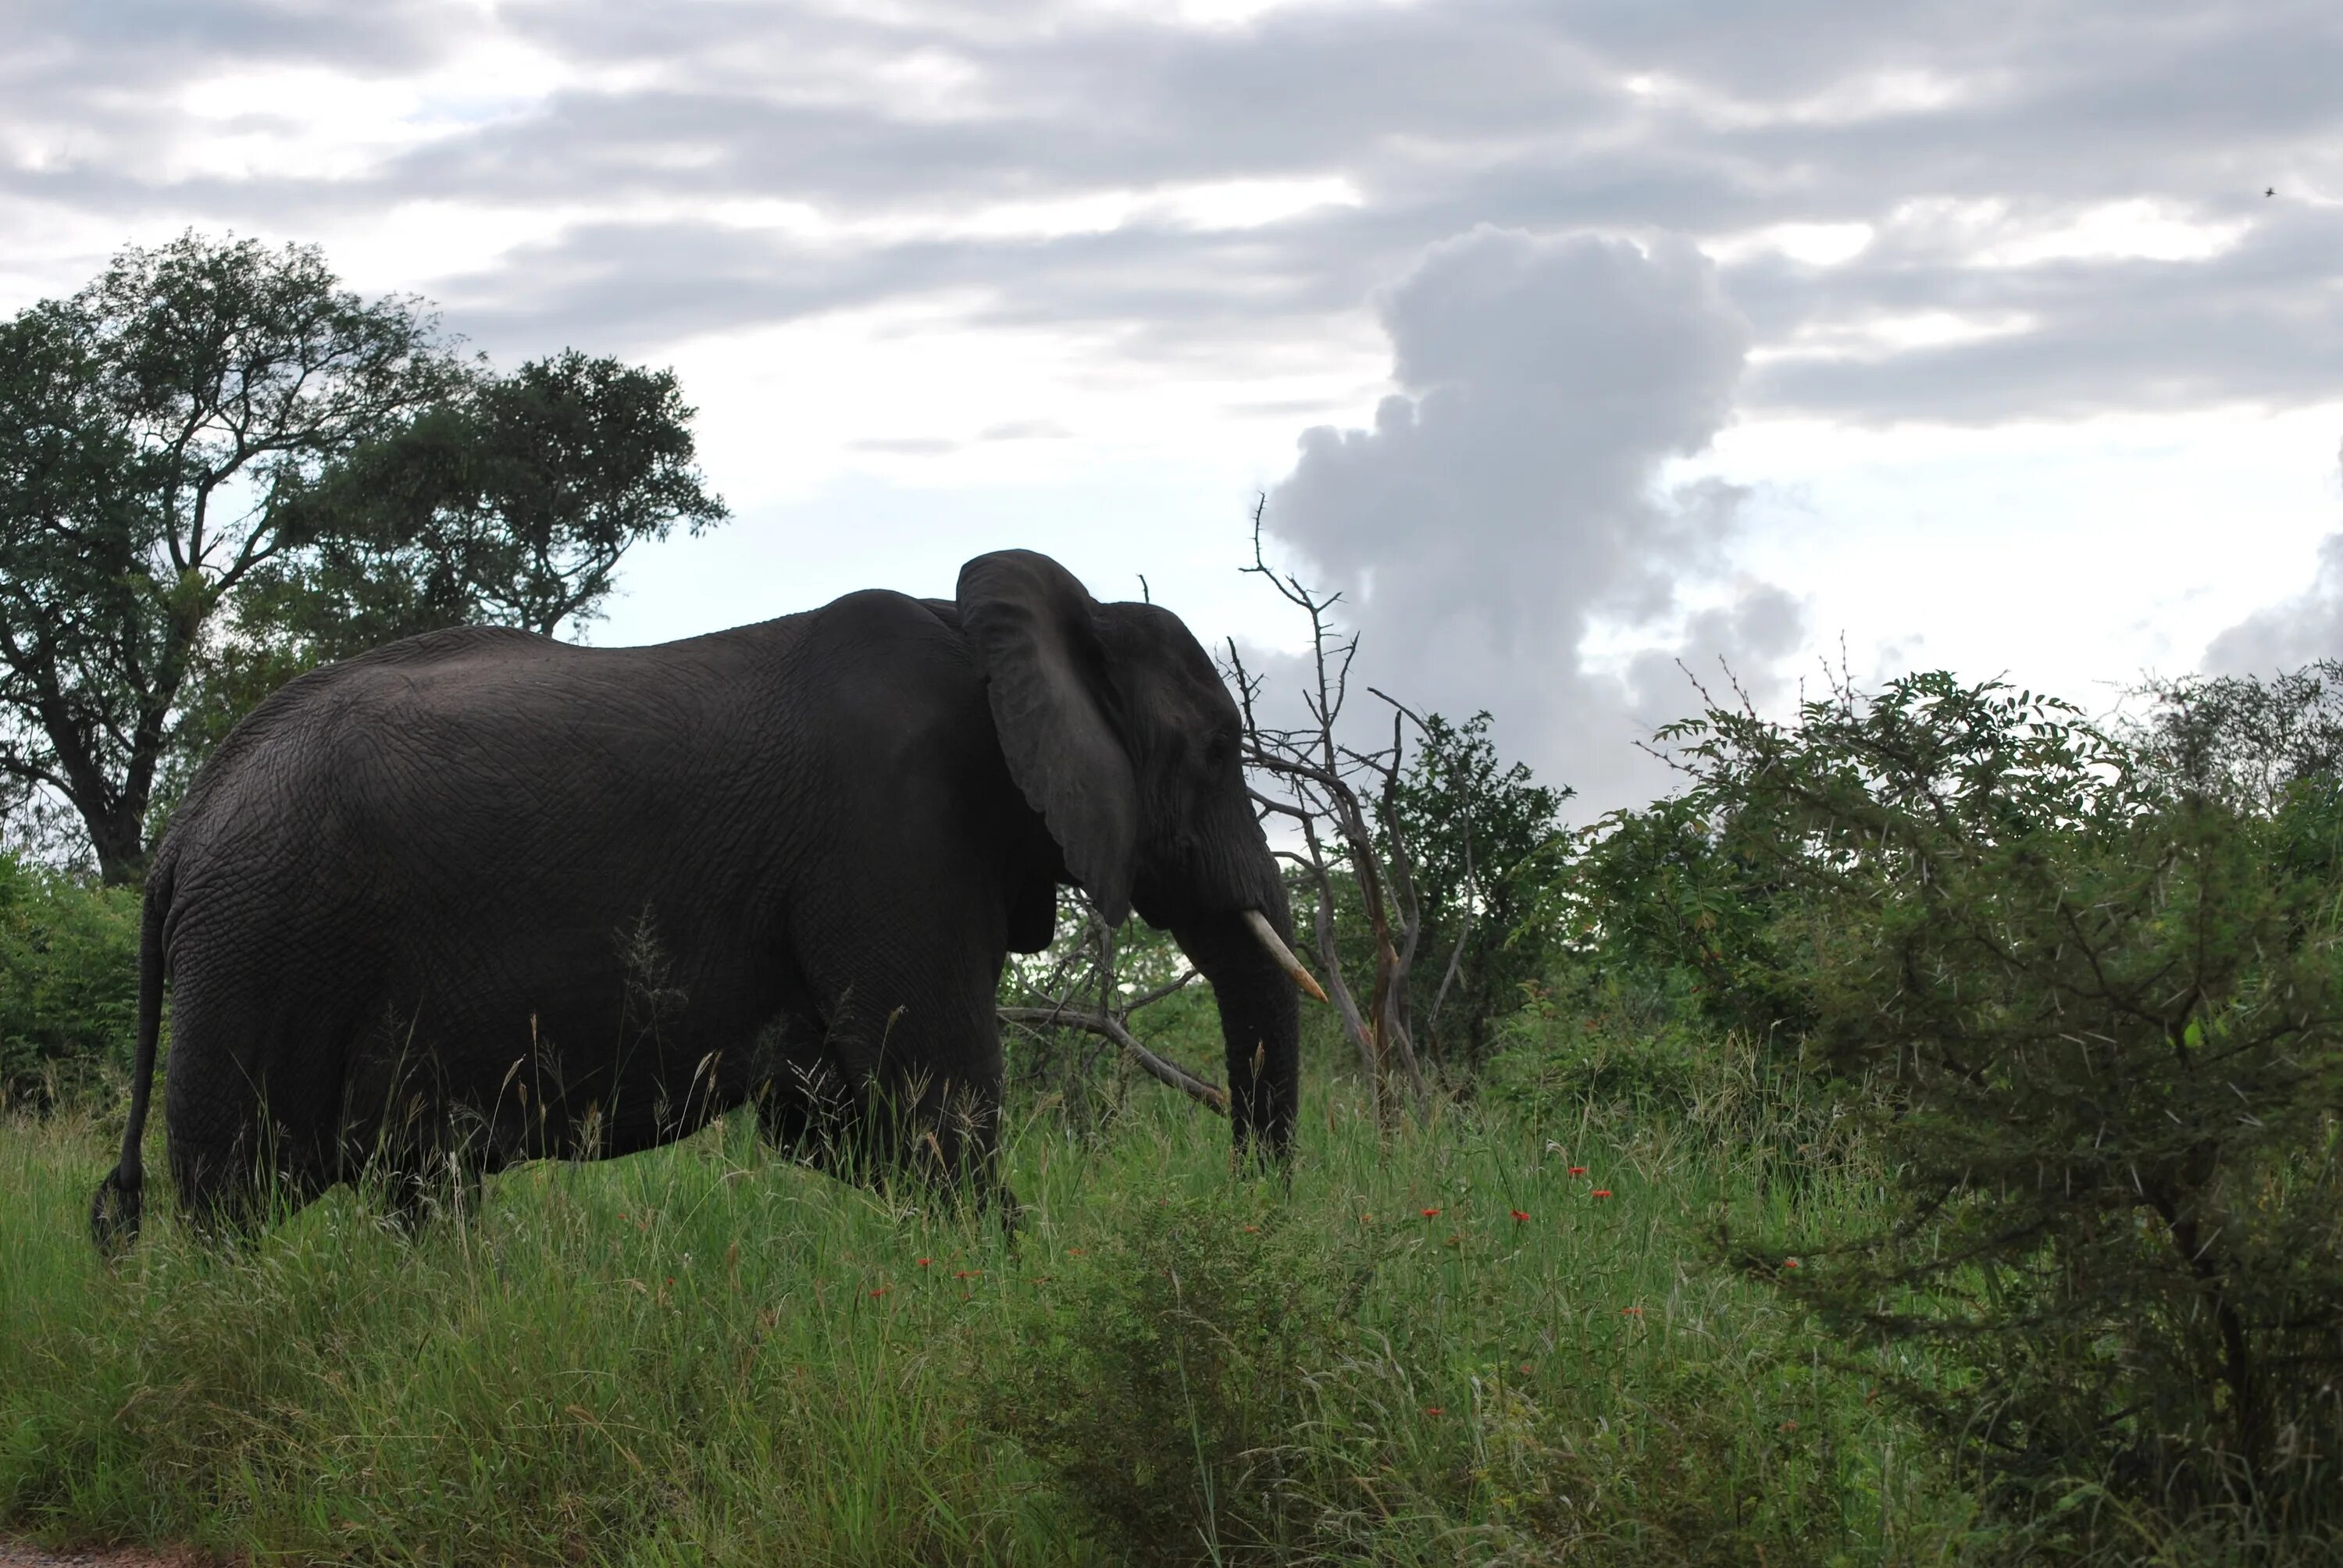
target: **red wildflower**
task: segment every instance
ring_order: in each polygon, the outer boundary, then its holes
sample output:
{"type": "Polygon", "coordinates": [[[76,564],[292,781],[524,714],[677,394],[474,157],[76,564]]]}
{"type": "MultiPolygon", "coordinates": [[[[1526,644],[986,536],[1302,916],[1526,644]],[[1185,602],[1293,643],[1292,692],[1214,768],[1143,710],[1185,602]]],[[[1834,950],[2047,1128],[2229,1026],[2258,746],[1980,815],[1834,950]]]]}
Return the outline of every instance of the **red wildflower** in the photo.
{"type": "Polygon", "coordinates": [[[1516,1209],[1510,1211],[1513,1220],[1517,1222],[1525,1222],[1530,1219],[1530,1215],[1526,1212],[1516,1209]]]}
{"type": "Polygon", "coordinates": [[[1630,1306],[1622,1309],[1622,1314],[1641,1317],[1645,1310],[1640,1306],[1630,1306]]]}
{"type": "Polygon", "coordinates": [[[1607,1189],[1594,1189],[1589,1196],[1597,1200],[1606,1200],[1614,1196],[1612,1191],[1607,1189]]]}
{"type": "Polygon", "coordinates": [[[1438,1207],[1425,1207],[1421,1211],[1422,1216],[1426,1219],[1436,1218],[1442,1211],[1438,1207]]]}
{"type": "Polygon", "coordinates": [[[915,1260],[916,1265],[923,1269],[930,1267],[932,1261],[930,1257],[920,1257],[915,1260]]]}
{"type": "Polygon", "coordinates": [[[1567,1174],[1572,1177],[1578,1177],[1584,1176],[1587,1172],[1587,1168],[1581,1165],[1573,1165],[1568,1168],[1567,1174]]]}
{"type": "Polygon", "coordinates": [[[1427,1405],[1422,1408],[1424,1413],[1429,1416],[1437,1417],[1444,1413],[1444,1407],[1440,1405],[1427,1405]]]}
{"type": "Polygon", "coordinates": [[[1785,1259],[1783,1265],[1785,1269],[1794,1270],[1800,1267],[1800,1261],[1795,1256],[1785,1259]]]}
{"type": "Polygon", "coordinates": [[[891,1290],[891,1285],[881,1285],[870,1291],[868,1294],[873,1298],[882,1297],[891,1290]]]}

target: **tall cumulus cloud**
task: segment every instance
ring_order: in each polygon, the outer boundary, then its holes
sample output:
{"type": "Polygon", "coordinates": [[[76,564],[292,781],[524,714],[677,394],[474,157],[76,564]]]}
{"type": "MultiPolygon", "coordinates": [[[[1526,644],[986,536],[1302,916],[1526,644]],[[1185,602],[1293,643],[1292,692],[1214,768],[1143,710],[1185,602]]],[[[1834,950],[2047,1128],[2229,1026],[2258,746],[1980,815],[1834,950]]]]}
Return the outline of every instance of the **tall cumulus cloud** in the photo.
{"type": "Polygon", "coordinates": [[[1720,291],[1713,266],[1689,241],[1528,233],[1483,226],[1433,246],[1378,301],[1400,390],[1381,401],[1371,429],[1312,428],[1301,437],[1299,460],[1268,501],[1271,540],[1306,558],[1305,581],[1344,591],[1364,678],[1413,702],[1456,716],[1490,709],[1504,748],[1598,809],[1645,795],[1656,780],[1633,742],[1692,699],[1674,659],[1714,670],[1720,656],[1756,685],[1800,638],[1799,607],[1780,588],[1735,578],[1730,558],[1742,493],[1715,479],[1669,486],[1669,464],[1702,452],[1731,416],[1751,342],[1749,325],[1720,291]],[[1642,653],[1591,665],[1586,643],[1598,626],[1642,653]]]}

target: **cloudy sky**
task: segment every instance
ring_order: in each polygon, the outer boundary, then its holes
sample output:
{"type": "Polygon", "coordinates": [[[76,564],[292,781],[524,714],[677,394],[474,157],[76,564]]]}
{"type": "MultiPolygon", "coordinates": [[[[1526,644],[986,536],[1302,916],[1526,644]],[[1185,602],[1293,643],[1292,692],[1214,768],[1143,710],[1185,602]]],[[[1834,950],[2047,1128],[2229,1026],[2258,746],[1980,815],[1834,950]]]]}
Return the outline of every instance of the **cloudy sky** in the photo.
{"type": "Polygon", "coordinates": [[[420,292],[501,364],[568,346],[676,367],[697,406],[706,469],[739,515],[722,532],[643,552],[596,641],[650,640],[784,613],[868,584],[942,594],[969,554],[1017,543],[1056,553],[1105,597],[1135,597],[1140,574],[1203,636],[1290,649],[1297,628],[1242,565],[1258,491],[1272,558],[1347,598],[1375,682],[1450,712],[1493,709],[1504,746],[1604,806],[1652,787],[1630,742],[1689,699],[1677,658],[1778,699],[1829,660],[1862,677],[1936,665],[2046,687],[2102,708],[2145,671],[2266,668],[2343,648],[2343,10],[2329,0],[1973,0],[1960,5],[1874,0],[1101,4],[883,0],[823,5],[235,0],[0,4],[0,311],[77,287],[118,247],[196,229],[317,242],[356,287],[420,292]]]}

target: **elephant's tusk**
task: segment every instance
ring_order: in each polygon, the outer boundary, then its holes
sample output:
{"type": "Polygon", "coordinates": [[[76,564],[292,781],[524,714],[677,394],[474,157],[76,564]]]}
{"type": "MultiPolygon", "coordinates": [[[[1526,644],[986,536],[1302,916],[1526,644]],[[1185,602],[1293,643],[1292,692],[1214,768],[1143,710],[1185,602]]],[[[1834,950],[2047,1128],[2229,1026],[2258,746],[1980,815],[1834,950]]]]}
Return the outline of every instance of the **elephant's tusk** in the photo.
{"type": "Polygon", "coordinates": [[[1262,945],[1302,990],[1322,1003],[1329,1000],[1324,990],[1278,935],[1272,925],[1261,911],[1250,909],[1244,911],[1244,919],[1262,945]]]}

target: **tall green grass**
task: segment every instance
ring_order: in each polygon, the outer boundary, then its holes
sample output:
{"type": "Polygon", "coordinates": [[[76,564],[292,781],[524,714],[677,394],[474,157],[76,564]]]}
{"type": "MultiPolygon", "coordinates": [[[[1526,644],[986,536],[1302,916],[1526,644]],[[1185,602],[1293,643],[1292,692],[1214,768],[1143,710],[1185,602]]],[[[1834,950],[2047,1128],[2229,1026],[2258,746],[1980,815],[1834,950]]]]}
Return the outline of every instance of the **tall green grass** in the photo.
{"type": "Polygon", "coordinates": [[[119,1265],[101,1264],[83,1231],[88,1191],[112,1156],[89,1119],[0,1122],[0,1526],[58,1540],[173,1541],[256,1559],[367,1563],[900,1563],[1312,1561],[1859,1563],[1945,1560],[1970,1538],[1970,1505],[1858,1372],[1841,1371],[1765,1284],[1707,1266],[1700,1238],[1721,1220],[1747,1231],[1802,1228],[1866,1201],[1861,1181],[1719,1137],[1696,1116],[1643,1121],[1614,1109],[1445,1108],[1428,1127],[1381,1137],[1342,1086],[1314,1085],[1291,1186],[1232,1181],[1224,1125],[1166,1097],[1143,1098],[1103,1136],[1074,1136],[1044,1107],[1011,1131],[1006,1166],[1026,1210],[1022,1234],[836,1182],[772,1159],[739,1118],[679,1147],[602,1164],[538,1163],[489,1181],[475,1214],[402,1236],[342,1191],[236,1251],[206,1251],[161,1218],[119,1265]]]}

